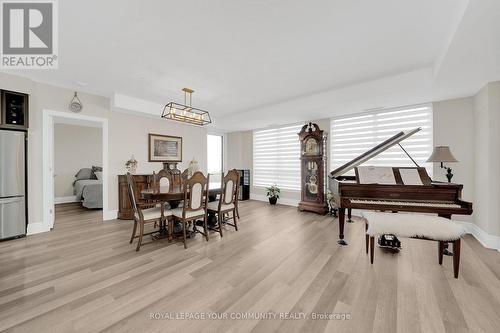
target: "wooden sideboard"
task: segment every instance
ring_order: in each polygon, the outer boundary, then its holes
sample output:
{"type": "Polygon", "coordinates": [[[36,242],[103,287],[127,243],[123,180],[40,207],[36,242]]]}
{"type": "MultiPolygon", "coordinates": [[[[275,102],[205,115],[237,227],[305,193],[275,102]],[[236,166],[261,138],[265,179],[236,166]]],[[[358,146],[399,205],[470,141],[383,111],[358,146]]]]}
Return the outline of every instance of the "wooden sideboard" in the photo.
{"type": "MultiPolygon", "coordinates": [[[[118,192],[119,196],[118,213],[117,215],[118,219],[124,219],[129,220],[133,218],[133,212],[129,198],[127,186],[127,181],[125,175],[118,175],[118,192]]],[[[152,175],[141,174],[137,174],[133,175],[135,186],[136,193],[135,191],[136,199],[141,197],[140,191],[144,189],[149,187],[149,185],[152,181],[152,175]]]]}

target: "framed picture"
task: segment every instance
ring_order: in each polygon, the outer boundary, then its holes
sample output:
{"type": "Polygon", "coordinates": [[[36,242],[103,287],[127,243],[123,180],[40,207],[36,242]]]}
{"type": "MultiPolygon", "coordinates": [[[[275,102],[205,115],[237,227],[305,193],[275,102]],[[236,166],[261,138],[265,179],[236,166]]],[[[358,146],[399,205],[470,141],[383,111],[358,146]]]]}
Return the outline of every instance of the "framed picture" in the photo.
{"type": "Polygon", "coordinates": [[[158,134],[149,134],[149,162],[182,162],[182,138],[180,137],[160,135],[158,134]]]}

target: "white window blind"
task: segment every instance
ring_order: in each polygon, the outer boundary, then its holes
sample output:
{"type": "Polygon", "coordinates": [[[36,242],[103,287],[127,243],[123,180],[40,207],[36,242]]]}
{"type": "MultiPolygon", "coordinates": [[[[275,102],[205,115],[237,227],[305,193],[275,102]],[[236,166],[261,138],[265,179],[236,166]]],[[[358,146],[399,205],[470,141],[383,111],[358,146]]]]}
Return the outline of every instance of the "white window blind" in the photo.
{"type": "MultiPolygon", "coordinates": [[[[420,105],[416,106],[394,109],[384,110],[331,119],[330,144],[331,170],[334,170],[399,132],[421,127],[421,131],[402,141],[401,145],[418,164],[427,169],[428,174],[432,177],[432,163],[425,163],[426,159],[431,155],[433,147],[432,112],[432,105],[420,105]]],[[[415,166],[400,147],[396,145],[377,156],[367,161],[362,165],[383,166],[415,166]]],[[[353,174],[352,170],[349,174],[353,174]]]]}
{"type": "Polygon", "coordinates": [[[300,190],[300,145],[298,135],[302,125],[291,125],[272,129],[258,130],[253,131],[253,185],[257,187],[265,187],[276,184],[283,189],[300,190]]]}

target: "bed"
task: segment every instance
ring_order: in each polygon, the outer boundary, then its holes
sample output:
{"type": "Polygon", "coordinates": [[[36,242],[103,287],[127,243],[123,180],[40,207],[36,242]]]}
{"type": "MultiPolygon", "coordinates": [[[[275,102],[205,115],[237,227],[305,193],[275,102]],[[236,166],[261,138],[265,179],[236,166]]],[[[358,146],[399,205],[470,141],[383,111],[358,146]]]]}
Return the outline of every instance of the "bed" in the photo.
{"type": "Polygon", "coordinates": [[[82,202],[82,206],[91,209],[102,209],[103,205],[103,188],[102,179],[99,179],[101,174],[99,171],[93,171],[93,169],[88,168],[82,169],[75,175],[76,179],[73,184],[74,194],[77,200],[82,202]]]}

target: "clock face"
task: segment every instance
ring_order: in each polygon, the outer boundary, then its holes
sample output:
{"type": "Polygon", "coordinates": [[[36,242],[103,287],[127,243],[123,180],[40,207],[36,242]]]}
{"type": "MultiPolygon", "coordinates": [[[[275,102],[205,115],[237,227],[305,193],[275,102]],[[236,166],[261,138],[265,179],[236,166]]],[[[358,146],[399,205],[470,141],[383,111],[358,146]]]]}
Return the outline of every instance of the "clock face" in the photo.
{"type": "Polygon", "coordinates": [[[169,167],[170,170],[172,170],[176,167],[175,166],[174,164],[170,164],[169,167]]]}
{"type": "Polygon", "coordinates": [[[81,112],[83,107],[82,104],[75,101],[70,103],[70,110],[73,112],[77,113],[81,112]]]}
{"type": "Polygon", "coordinates": [[[314,138],[308,138],[305,143],[305,154],[308,155],[315,155],[319,153],[319,148],[317,142],[314,138]]]}

